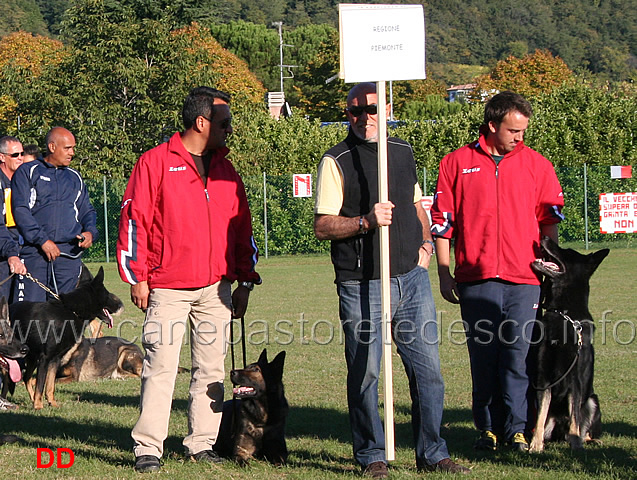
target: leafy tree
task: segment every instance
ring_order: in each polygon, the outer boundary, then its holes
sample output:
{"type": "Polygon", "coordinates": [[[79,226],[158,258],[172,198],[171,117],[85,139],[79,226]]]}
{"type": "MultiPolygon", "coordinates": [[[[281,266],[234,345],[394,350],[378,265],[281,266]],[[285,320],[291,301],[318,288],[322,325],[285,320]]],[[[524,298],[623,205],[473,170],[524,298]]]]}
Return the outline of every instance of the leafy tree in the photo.
{"type": "Polygon", "coordinates": [[[495,90],[512,90],[530,98],[542,93],[548,93],[564,84],[573,81],[573,74],[563,61],[559,57],[555,57],[549,52],[545,50],[538,50],[534,53],[527,55],[522,58],[510,57],[505,60],[499,61],[491,73],[478,79],[476,91],[480,94],[480,92],[491,92],[495,90]]]}
{"type": "Polygon", "coordinates": [[[40,77],[47,74],[50,69],[54,68],[67,58],[68,53],[61,42],[37,35],[32,35],[25,32],[18,32],[6,36],[0,40],[0,76],[3,80],[0,84],[0,127],[4,133],[16,135],[21,134],[20,129],[28,131],[34,116],[26,115],[21,115],[20,103],[30,98],[34,100],[39,96],[34,87],[40,84],[40,77]]]}
{"type": "Polygon", "coordinates": [[[55,35],[59,35],[61,27],[61,22],[65,12],[71,5],[71,0],[35,0],[35,1],[44,19],[48,26],[48,30],[55,35]]]}
{"type": "Polygon", "coordinates": [[[242,61],[222,48],[205,28],[195,25],[176,30],[171,29],[171,22],[136,18],[133,10],[122,4],[117,8],[105,8],[106,0],[83,0],[67,11],[65,26],[62,33],[69,52],[59,63],[50,62],[37,78],[28,72],[11,78],[16,88],[16,108],[22,119],[21,137],[40,139],[53,124],[65,126],[75,133],[78,143],[75,165],[88,177],[106,175],[126,177],[139,154],[156,145],[181,127],[180,115],[183,98],[192,87],[204,84],[227,90],[234,96],[237,105],[263,105],[264,90],[242,61]]]}

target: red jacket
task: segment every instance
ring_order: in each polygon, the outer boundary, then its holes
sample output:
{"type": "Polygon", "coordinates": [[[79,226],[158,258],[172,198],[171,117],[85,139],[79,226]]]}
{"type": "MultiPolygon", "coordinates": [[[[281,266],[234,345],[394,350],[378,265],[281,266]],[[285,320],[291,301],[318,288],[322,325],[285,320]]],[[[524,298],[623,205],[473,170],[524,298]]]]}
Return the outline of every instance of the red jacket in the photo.
{"type": "Polygon", "coordinates": [[[497,166],[492,157],[480,145],[486,145],[485,137],[481,136],[479,142],[467,145],[445,156],[440,164],[440,171],[432,212],[432,235],[439,237],[455,239],[455,278],[458,283],[497,278],[515,283],[539,285],[539,280],[532,270],[530,265],[539,253],[540,225],[557,223],[562,220],[563,194],[552,164],[543,156],[521,143],[511,152],[505,155],[497,166]]]}
{"type": "Polygon", "coordinates": [[[259,275],[255,271],[258,251],[252,235],[251,218],[243,183],[232,165],[225,157],[229,150],[224,147],[213,155],[205,188],[192,158],[183,145],[180,133],[175,133],[168,142],[160,145],[143,154],[135,165],[123,198],[117,246],[117,257],[121,279],[131,284],[147,280],[150,288],[199,288],[213,284],[223,279],[261,283],[259,275]]]}

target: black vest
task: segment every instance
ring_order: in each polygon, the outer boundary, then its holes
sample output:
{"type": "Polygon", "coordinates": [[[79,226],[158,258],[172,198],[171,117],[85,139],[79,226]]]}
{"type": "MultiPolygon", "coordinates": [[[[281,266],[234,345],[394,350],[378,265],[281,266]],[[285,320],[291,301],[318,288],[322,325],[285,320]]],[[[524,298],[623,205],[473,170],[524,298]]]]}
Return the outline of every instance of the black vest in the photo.
{"type": "MultiPolygon", "coordinates": [[[[390,243],[390,276],[397,276],[408,272],[417,266],[419,248],[422,242],[422,225],[418,218],[414,204],[414,186],[417,182],[416,168],[411,146],[401,139],[389,137],[387,145],[388,153],[388,187],[389,199],[395,206],[389,231],[390,243]]],[[[344,201],[339,215],[347,217],[354,217],[369,213],[373,205],[379,202],[377,144],[362,141],[350,131],[348,137],[324,154],[335,159],[343,175],[344,187],[344,201]]],[[[331,241],[331,255],[336,275],[336,283],[349,280],[368,280],[380,278],[380,236],[377,228],[367,233],[341,240],[331,241]]]]}

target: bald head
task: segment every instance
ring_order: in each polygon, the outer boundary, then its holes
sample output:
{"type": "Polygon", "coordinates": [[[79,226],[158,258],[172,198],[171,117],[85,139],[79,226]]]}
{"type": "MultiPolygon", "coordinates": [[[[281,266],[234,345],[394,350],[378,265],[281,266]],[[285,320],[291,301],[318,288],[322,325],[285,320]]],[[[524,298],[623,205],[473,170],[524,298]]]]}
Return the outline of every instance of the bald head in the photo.
{"type": "Polygon", "coordinates": [[[45,139],[48,152],[46,159],[49,163],[57,167],[68,166],[71,162],[74,155],[74,149],[76,144],[74,135],[68,130],[62,127],[53,127],[47,134],[45,139]]]}
{"type": "Polygon", "coordinates": [[[365,96],[369,93],[376,94],[376,84],[371,82],[363,82],[365,83],[360,83],[354,86],[350,91],[347,98],[347,105],[350,106],[353,99],[361,96],[365,96]]]}

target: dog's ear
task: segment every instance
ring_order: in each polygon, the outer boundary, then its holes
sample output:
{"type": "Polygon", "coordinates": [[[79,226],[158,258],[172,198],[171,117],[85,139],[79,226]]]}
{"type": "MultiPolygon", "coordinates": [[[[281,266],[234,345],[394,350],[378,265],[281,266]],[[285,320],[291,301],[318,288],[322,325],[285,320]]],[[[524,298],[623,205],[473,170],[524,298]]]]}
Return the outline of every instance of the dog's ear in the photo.
{"type": "Polygon", "coordinates": [[[610,250],[606,248],[593,253],[588,255],[589,265],[592,267],[591,274],[594,272],[610,252],[610,250]]]}
{"type": "Polygon", "coordinates": [[[104,270],[102,266],[100,266],[100,268],[97,274],[94,279],[95,282],[102,283],[103,285],[104,281],[104,270]]]}
{"type": "Polygon", "coordinates": [[[273,360],[270,364],[270,368],[273,375],[277,380],[282,380],[283,371],[286,352],[282,350],[273,360]]]}
{"type": "Polygon", "coordinates": [[[258,359],[257,363],[262,364],[266,364],[268,363],[267,354],[267,350],[268,349],[264,348],[260,355],[259,359],[258,359]]]}
{"type": "Polygon", "coordinates": [[[0,299],[0,318],[5,319],[8,321],[9,319],[8,303],[6,297],[5,299],[4,294],[0,299]]]}

